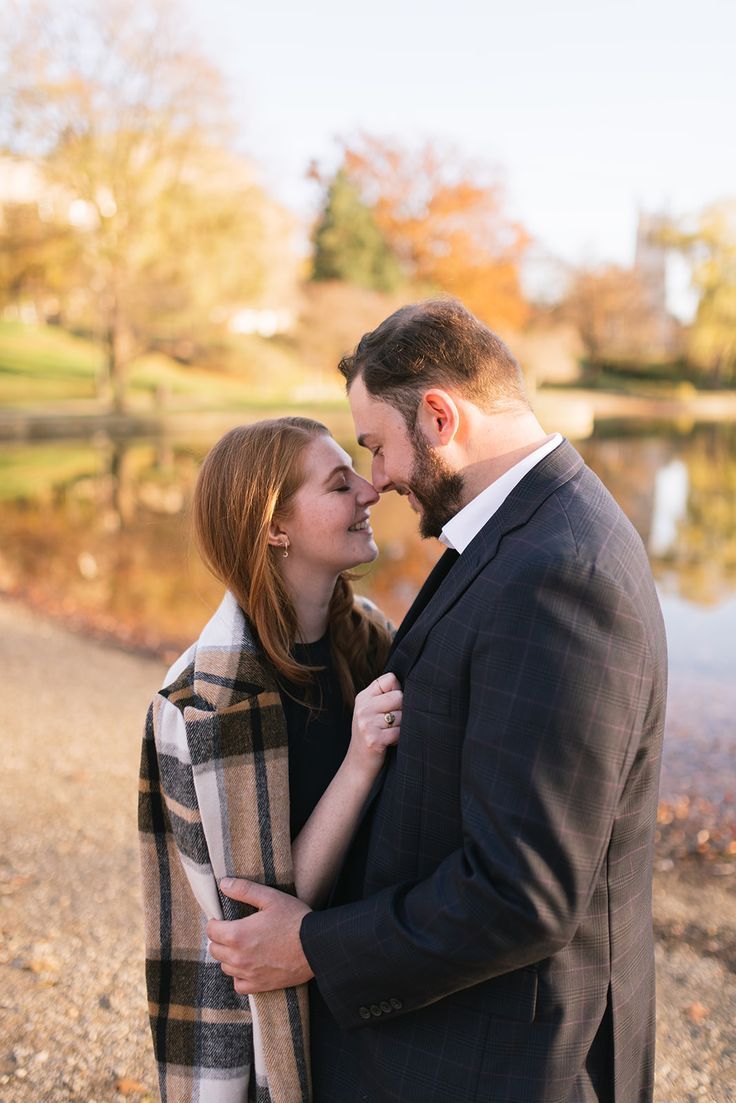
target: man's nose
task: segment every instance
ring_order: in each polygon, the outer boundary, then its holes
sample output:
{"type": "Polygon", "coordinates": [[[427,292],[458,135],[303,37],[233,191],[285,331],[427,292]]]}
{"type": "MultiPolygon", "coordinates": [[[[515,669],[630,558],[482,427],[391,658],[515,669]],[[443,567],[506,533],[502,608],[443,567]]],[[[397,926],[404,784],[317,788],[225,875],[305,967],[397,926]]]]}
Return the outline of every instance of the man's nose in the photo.
{"type": "Polygon", "coordinates": [[[383,464],[379,459],[373,461],[371,469],[371,481],[376,491],[380,494],[384,493],[389,490],[393,489],[393,484],[386,474],[383,464]]]}

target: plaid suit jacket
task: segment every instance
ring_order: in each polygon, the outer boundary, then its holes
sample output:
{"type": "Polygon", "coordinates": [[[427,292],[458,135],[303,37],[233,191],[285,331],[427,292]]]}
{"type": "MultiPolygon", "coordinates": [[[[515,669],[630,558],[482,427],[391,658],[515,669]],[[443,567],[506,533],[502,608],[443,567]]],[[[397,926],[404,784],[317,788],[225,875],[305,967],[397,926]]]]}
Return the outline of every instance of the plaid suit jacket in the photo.
{"type": "MultiPolygon", "coordinates": [[[[666,644],[657,597],[642,542],[612,498],[566,441],[527,475],[453,566],[447,555],[400,628],[390,663],[405,691],[401,738],[369,814],[365,854],[349,853],[347,861],[364,861],[363,898],[308,915],[302,923],[302,941],[323,997],[345,1034],[323,1083],[340,1083],[342,1071],[359,1068],[360,1100],[436,1103],[483,1100],[499,1103],[646,1103],[652,1094],[654,1011],[651,867],[666,684],[666,644]]],[[[327,1086],[320,1103],[348,1099],[327,1086]]]]}

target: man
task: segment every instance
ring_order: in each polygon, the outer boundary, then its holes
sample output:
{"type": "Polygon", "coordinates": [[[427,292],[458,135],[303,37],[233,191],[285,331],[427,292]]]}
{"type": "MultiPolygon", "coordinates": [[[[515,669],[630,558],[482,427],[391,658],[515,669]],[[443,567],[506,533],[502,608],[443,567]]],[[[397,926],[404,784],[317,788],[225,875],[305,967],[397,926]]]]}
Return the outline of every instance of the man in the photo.
{"type": "Polygon", "coordinates": [[[242,992],[291,985],[315,977],[313,1059],[317,1103],[504,1101],[508,1103],[644,1103],[652,1094],[654,1023],[651,867],[666,683],[666,647],[660,611],[642,542],[611,497],[568,442],[545,435],[527,403],[518,366],[502,342],[456,302],[431,302],[402,308],[371,333],[342,364],[359,442],[372,451],[375,488],[407,494],[425,536],[438,536],[449,545],[402,624],[388,665],[405,687],[401,737],[352,845],[331,907],[319,912],[265,887],[234,881],[224,891],[261,909],[247,920],[209,925],[213,951],[242,992]]]}

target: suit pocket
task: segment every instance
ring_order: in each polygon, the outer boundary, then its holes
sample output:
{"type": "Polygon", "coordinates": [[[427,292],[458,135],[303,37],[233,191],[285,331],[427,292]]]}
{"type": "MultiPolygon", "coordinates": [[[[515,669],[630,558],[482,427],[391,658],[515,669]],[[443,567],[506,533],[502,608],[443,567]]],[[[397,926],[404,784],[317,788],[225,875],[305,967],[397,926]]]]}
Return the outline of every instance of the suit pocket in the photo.
{"type": "Polygon", "coordinates": [[[448,717],[452,715],[453,709],[452,695],[448,689],[428,683],[410,676],[405,689],[404,709],[432,715],[448,717]]]}
{"type": "Polygon", "coordinates": [[[493,978],[480,984],[459,991],[450,998],[461,1006],[471,1008],[482,1013],[523,1023],[533,1023],[536,1012],[538,978],[536,970],[529,967],[493,978]]]}

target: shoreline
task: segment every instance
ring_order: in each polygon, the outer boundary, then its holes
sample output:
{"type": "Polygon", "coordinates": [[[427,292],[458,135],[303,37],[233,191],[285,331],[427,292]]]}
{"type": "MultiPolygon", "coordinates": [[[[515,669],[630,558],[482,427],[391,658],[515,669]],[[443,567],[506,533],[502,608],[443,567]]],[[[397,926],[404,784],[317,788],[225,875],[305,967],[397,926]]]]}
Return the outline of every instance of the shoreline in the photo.
{"type": "Polygon", "coordinates": [[[131,630],[120,624],[112,625],[100,623],[93,613],[85,612],[68,613],[62,608],[55,609],[46,602],[21,588],[6,588],[0,584],[0,602],[11,604],[81,639],[100,644],[128,655],[169,665],[193,641],[172,639],[148,634],[142,629],[138,631],[131,630]]]}
{"type": "MultiPolygon", "coordinates": [[[[305,400],[304,396],[261,398],[252,405],[233,410],[201,410],[186,408],[159,414],[139,404],[122,413],[105,409],[95,402],[60,402],[49,407],[9,407],[0,412],[0,442],[17,443],[56,439],[85,438],[101,432],[116,438],[144,436],[197,437],[217,435],[253,416],[269,416],[273,413],[287,413],[296,409],[329,409],[331,417],[348,420],[347,402],[340,389],[328,400],[305,400]]],[[[698,391],[694,393],[647,396],[575,387],[542,386],[530,394],[531,403],[541,421],[574,440],[590,437],[596,422],[609,420],[672,421],[685,425],[703,422],[720,422],[736,420],[736,391],[698,391]]]]}

